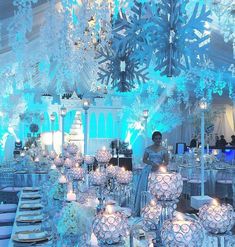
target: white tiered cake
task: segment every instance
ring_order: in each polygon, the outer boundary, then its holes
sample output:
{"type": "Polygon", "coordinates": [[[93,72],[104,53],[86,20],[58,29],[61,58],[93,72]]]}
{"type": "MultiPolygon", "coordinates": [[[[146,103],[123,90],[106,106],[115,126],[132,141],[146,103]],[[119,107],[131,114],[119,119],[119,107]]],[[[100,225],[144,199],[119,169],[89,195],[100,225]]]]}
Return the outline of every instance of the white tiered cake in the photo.
{"type": "Polygon", "coordinates": [[[74,121],[70,130],[69,138],[70,142],[76,144],[81,152],[83,152],[84,138],[82,123],[81,118],[81,112],[77,111],[75,116],[74,121]]]}

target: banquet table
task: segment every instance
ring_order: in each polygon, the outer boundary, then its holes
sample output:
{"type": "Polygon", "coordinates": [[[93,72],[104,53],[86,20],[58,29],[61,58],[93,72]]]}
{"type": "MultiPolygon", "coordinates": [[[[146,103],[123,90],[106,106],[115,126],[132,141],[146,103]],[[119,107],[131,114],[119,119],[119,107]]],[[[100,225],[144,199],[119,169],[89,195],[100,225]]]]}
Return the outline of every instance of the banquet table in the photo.
{"type": "Polygon", "coordinates": [[[36,186],[42,184],[48,180],[48,173],[43,171],[44,172],[40,171],[41,172],[33,173],[25,173],[15,172],[14,175],[14,186],[19,187],[36,186]]]}

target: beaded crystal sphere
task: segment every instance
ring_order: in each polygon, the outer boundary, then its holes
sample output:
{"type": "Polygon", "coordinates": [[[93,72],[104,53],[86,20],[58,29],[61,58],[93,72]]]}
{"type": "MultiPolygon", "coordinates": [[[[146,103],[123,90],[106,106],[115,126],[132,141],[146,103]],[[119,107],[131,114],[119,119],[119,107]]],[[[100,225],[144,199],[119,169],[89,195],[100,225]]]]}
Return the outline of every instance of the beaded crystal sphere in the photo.
{"type": "Polygon", "coordinates": [[[108,163],[112,157],[112,154],[107,149],[103,148],[104,149],[97,150],[96,155],[95,157],[99,164],[100,163],[108,163]]]}
{"type": "Polygon", "coordinates": [[[97,214],[93,222],[93,231],[96,237],[102,246],[106,244],[110,245],[112,244],[116,244],[122,242],[123,238],[127,236],[128,229],[128,225],[126,216],[122,213],[120,212],[116,212],[113,210],[111,205],[107,205],[105,210],[97,214]]]}
{"type": "Polygon", "coordinates": [[[89,165],[93,164],[95,160],[94,156],[89,155],[85,155],[84,160],[84,162],[88,165],[89,165]]]}
{"type": "Polygon", "coordinates": [[[110,165],[106,168],[107,176],[110,177],[116,177],[119,167],[111,165],[110,165]]]}
{"type": "Polygon", "coordinates": [[[66,158],[64,162],[64,166],[68,168],[72,168],[74,164],[74,161],[68,158],[66,158]]]}
{"type": "Polygon", "coordinates": [[[64,159],[62,159],[58,157],[54,159],[54,165],[55,163],[56,167],[60,167],[63,166],[64,161],[62,160],[64,159]]]}
{"type": "Polygon", "coordinates": [[[101,172],[97,170],[91,173],[91,183],[96,186],[99,186],[105,184],[106,180],[106,174],[103,172],[101,172]]]}
{"type": "Polygon", "coordinates": [[[219,203],[215,200],[213,200],[212,203],[203,205],[199,210],[199,217],[202,224],[206,231],[207,231],[213,234],[221,234],[231,230],[234,224],[234,212],[233,207],[229,204],[224,204],[226,203],[221,204],[219,203]]]}
{"type": "Polygon", "coordinates": [[[69,144],[67,147],[67,153],[68,151],[71,155],[75,155],[78,151],[78,147],[74,144],[69,144]]]}
{"type": "Polygon", "coordinates": [[[146,230],[155,230],[160,218],[160,216],[162,212],[162,206],[158,204],[156,200],[151,200],[146,206],[141,209],[141,216],[144,220],[144,228],[146,228],[146,230]]]}
{"type": "Polygon", "coordinates": [[[84,159],[82,154],[79,152],[78,152],[74,158],[74,159],[78,164],[82,164],[84,159]]]}
{"type": "Polygon", "coordinates": [[[73,178],[71,179],[78,180],[82,180],[85,176],[85,170],[81,167],[77,166],[73,168],[72,168],[69,175],[73,178]]]}
{"type": "Polygon", "coordinates": [[[132,178],[133,176],[131,171],[126,171],[125,168],[121,167],[123,168],[119,168],[116,174],[116,178],[118,183],[123,184],[129,184],[132,180],[132,178]]]}
{"type": "Polygon", "coordinates": [[[176,247],[174,246],[181,247],[201,247],[203,243],[204,235],[203,228],[199,222],[195,220],[190,218],[184,219],[183,218],[179,219],[178,217],[174,217],[174,218],[170,220],[166,220],[163,225],[161,232],[161,237],[163,244],[163,246],[176,247]]]}
{"type": "Polygon", "coordinates": [[[150,193],[160,200],[175,200],[181,195],[183,187],[183,182],[182,177],[179,173],[173,172],[169,172],[165,170],[160,170],[159,172],[151,173],[149,177],[149,189],[150,193]]]}
{"type": "Polygon", "coordinates": [[[49,155],[49,158],[53,160],[57,157],[57,155],[55,151],[51,151],[49,155]]]}

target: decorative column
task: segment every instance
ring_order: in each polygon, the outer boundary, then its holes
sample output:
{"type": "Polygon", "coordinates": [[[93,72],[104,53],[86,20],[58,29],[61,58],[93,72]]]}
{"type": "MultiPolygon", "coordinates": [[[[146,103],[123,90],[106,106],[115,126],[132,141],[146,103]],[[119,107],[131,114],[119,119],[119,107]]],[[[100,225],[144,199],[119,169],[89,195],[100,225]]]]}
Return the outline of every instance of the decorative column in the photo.
{"type": "Polygon", "coordinates": [[[83,102],[83,108],[85,112],[85,119],[84,134],[84,156],[87,155],[87,148],[88,132],[88,110],[90,106],[90,103],[88,99],[84,99],[83,102]]]}
{"type": "Polygon", "coordinates": [[[204,118],[205,110],[207,110],[207,103],[205,98],[202,98],[199,103],[199,105],[201,112],[201,196],[204,196],[205,194],[204,184],[205,172],[204,152],[205,142],[204,138],[205,130],[204,125],[205,125],[204,121],[205,122],[204,118]]]}
{"type": "Polygon", "coordinates": [[[149,114],[149,110],[143,110],[144,125],[145,140],[145,147],[147,144],[147,138],[148,134],[147,127],[147,123],[149,114]]]}
{"type": "Polygon", "coordinates": [[[60,110],[60,114],[62,119],[62,136],[61,149],[62,157],[64,157],[64,119],[67,112],[67,110],[63,105],[60,110]]]}
{"type": "Polygon", "coordinates": [[[54,128],[55,114],[53,113],[51,114],[50,115],[51,124],[52,138],[52,151],[54,151],[54,128]]]}

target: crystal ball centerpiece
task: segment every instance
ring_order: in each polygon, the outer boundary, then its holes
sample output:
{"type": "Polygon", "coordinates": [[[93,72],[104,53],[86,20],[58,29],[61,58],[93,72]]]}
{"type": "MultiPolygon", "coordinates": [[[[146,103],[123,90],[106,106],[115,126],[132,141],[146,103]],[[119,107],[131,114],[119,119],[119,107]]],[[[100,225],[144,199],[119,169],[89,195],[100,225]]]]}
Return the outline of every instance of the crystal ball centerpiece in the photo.
{"type": "Polygon", "coordinates": [[[112,205],[107,205],[105,210],[98,213],[93,223],[93,231],[96,237],[102,246],[108,244],[106,245],[116,244],[120,243],[127,234],[128,228],[127,219],[125,215],[123,213],[115,211],[112,205]]]}
{"type": "Polygon", "coordinates": [[[181,216],[177,216],[170,220],[166,220],[163,225],[161,232],[161,238],[164,246],[184,246],[197,247],[201,247],[203,243],[204,235],[203,228],[199,222],[193,219],[189,218],[185,218],[181,216]]]}
{"type": "Polygon", "coordinates": [[[156,197],[158,199],[164,201],[169,201],[176,200],[181,195],[183,187],[183,182],[182,177],[179,173],[173,172],[169,172],[164,168],[166,167],[162,167],[158,172],[152,173],[150,174],[149,179],[149,189],[150,193],[156,197]]]}
{"type": "Polygon", "coordinates": [[[123,167],[121,168],[119,168],[116,174],[117,182],[120,184],[124,184],[122,185],[129,184],[132,180],[132,178],[133,176],[131,171],[124,170],[126,169],[123,167]]]}
{"type": "Polygon", "coordinates": [[[96,155],[95,157],[98,162],[98,163],[102,163],[107,164],[110,160],[112,157],[111,153],[104,147],[101,149],[97,150],[96,155]]]}
{"type": "Polygon", "coordinates": [[[209,233],[216,234],[222,234],[227,232],[231,230],[234,224],[234,212],[233,207],[229,204],[224,204],[226,203],[220,204],[217,200],[213,199],[212,203],[203,205],[199,210],[199,217],[201,222],[203,226],[209,233]]]}

